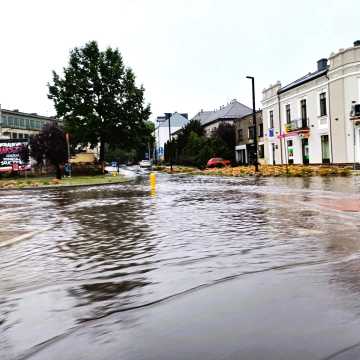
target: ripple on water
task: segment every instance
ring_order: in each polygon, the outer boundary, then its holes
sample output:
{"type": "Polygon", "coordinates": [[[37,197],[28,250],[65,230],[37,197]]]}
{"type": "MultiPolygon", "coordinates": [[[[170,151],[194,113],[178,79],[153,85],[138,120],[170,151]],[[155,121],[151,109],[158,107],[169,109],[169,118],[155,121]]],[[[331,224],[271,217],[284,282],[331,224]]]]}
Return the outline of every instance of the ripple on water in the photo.
{"type": "Polygon", "coordinates": [[[50,337],[65,333],[71,326],[117,312],[155,302],[198,287],[250,273],[268,271],[275,268],[312,265],[358,255],[360,246],[355,240],[359,229],[353,224],[357,214],[347,214],[344,219],[341,212],[320,209],[310,200],[315,196],[336,198],[359,197],[356,193],[358,186],[349,179],[341,179],[327,182],[318,178],[305,183],[298,179],[243,179],[170,176],[158,176],[156,196],[150,196],[148,180],[108,187],[30,192],[11,192],[3,196],[0,206],[0,226],[18,226],[23,230],[49,228],[49,230],[14,246],[0,249],[0,336],[5,354],[18,355],[50,337]],[[34,329],[34,317],[36,313],[36,329],[34,329]]]}

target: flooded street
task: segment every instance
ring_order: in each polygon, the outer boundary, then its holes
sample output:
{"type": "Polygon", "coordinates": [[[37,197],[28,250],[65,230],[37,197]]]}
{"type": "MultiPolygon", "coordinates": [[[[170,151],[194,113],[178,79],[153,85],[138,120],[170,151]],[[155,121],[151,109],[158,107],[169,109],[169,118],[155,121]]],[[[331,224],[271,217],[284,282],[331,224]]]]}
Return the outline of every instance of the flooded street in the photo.
{"type": "Polygon", "coordinates": [[[356,207],[360,202],[360,178],[229,178],[157,174],[156,188],[151,191],[148,174],[119,185],[50,190],[1,192],[0,229],[31,236],[10,245],[0,247],[0,360],[117,359],[133,360],[144,359],[215,359],[360,359],[360,214],[356,207]]]}

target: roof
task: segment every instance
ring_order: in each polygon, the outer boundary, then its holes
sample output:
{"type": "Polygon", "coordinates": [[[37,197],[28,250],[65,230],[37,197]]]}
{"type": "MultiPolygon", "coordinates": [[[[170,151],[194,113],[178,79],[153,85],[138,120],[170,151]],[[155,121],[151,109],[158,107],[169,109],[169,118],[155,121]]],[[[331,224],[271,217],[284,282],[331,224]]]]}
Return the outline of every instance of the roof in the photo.
{"type": "MultiPolygon", "coordinates": [[[[170,119],[170,126],[173,127],[181,127],[187,124],[189,121],[186,117],[176,112],[174,113],[173,113],[170,119]]],[[[169,126],[168,122],[165,118],[165,116],[158,116],[156,120],[158,127],[167,127],[169,126]]]]}
{"type": "Polygon", "coordinates": [[[53,120],[54,121],[59,120],[54,117],[51,117],[39,115],[35,113],[29,113],[21,112],[17,110],[9,110],[2,108],[1,111],[2,114],[6,114],[23,116],[36,118],[39,119],[53,120]]]}
{"type": "MultiPolygon", "coordinates": [[[[201,125],[205,126],[218,121],[229,119],[235,119],[240,118],[253,112],[253,110],[245,105],[241,103],[236,100],[232,100],[230,103],[216,111],[208,111],[203,115],[202,120],[200,117],[201,125]]],[[[198,114],[202,114],[201,112],[194,116],[196,117],[198,114]]]]}
{"type": "Polygon", "coordinates": [[[280,94],[292,89],[305,83],[320,77],[327,74],[328,70],[328,66],[324,69],[315,71],[316,72],[309,73],[306,75],[298,79],[283,87],[278,90],[278,94],[280,94]]]}
{"type": "Polygon", "coordinates": [[[199,112],[191,119],[194,120],[200,121],[201,124],[205,124],[207,120],[215,111],[203,111],[203,110],[199,112]]]}

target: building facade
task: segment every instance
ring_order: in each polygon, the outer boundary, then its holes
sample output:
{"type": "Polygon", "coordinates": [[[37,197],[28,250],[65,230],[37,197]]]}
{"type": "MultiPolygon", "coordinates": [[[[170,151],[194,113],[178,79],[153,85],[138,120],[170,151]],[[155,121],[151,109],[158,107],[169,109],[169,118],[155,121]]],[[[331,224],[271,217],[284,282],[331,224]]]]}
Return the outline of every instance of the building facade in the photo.
{"type": "Polygon", "coordinates": [[[355,42],[353,47],[346,49],[341,49],[336,53],[331,54],[329,59],[320,59],[317,63],[317,70],[285,86],[279,82],[264,89],[262,102],[263,107],[265,162],[269,164],[325,164],[330,163],[339,164],[360,162],[360,133],[357,128],[357,122],[351,119],[350,114],[351,110],[360,100],[360,42],[355,42]]]}
{"type": "MultiPolygon", "coordinates": [[[[165,116],[159,116],[156,118],[155,131],[155,140],[156,144],[154,157],[159,161],[164,161],[164,151],[165,143],[169,141],[170,137],[169,130],[169,120],[166,119],[165,116]]],[[[170,120],[170,133],[172,134],[183,127],[189,122],[188,118],[188,114],[184,113],[181,114],[176,112],[171,115],[170,120]]]]}
{"type": "MultiPolygon", "coordinates": [[[[235,158],[237,163],[241,165],[247,165],[255,163],[255,153],[256,149],[254,147],[254,133],[253,114],[250,114],[238,119],[234,122],[235,128],[236,145],[235,148],[235,158]]],[[[263,124],[262,117],[262,111],[260,110],[256,112],[257,129],[258,153],[258,163],[264,163],[265,159],[264,138],[263,124]]]]}
{"type": "Polygon", "coordinates": [[[8,110],[0,108],[0,138],[5,139],[27,139],[36,134],[40,131],[45,124],[58,121],[56,118],[50,117],[41,116],[37,114],[33,113],[24,113],[17,110],[8,110]]]}

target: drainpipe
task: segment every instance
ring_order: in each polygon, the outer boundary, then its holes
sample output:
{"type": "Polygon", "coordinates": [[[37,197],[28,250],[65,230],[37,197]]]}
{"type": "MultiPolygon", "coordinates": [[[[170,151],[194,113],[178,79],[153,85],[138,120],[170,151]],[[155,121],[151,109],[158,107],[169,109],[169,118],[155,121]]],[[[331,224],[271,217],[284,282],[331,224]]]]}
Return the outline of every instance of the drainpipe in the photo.
{"type": "MultiPolygon", "coordinates": [[[[279,121],[279,125],[280,137],[281,135],[282,133],[281,116],[281,110],[280,101],[280,97],[279,93],[277,93],[278,105],[279,121]]],[[[281,136],[280,138],[280,144],[281,160],[281,164],[283,164],[283,151],[282,142],[282,138],[281,136]]]]}
{"type": "Polygon", "coordinates": [[[328,81],[328,94],[329,112],[328,116],[329,122],[329,128],[330,142],[330,146],[331,162],[333,165],[333,146],[332,129],[331,112],[330,87],[330,80],[328,75],[327,74],[325,75],[328,81]]]}

